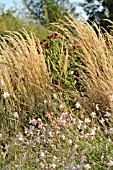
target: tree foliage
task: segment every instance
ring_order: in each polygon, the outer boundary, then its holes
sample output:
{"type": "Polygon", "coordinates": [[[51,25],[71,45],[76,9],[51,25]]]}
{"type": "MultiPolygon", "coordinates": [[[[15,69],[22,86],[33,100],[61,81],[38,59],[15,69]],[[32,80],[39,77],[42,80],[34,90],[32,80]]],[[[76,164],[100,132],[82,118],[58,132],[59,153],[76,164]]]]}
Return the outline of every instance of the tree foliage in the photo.
{"type": "Polygon", "coordinates": [[[27,17],[20,17],[19,13],[18,13],[17,9],[12,9],[4,10],[4,6],[0,6],[0,24],[1,22],[0,27],[0,35],[5,36],[3,35],[7,34],[7,31],[16,31],[21,32],[19,31],[23,28],[28,32],[32,31],[37,37],[41,40],[47,37],[50,33],[49,33],[50,31],[45,28],[40,26],[40,27],[35,23],[26,16],[27,17]]]}
{"type": "Polygon", "coordinates": [[[17,31],[23,26],[23,24],[22,20],[20,20],[16,17],[13,15],[13,11],[9,10],[5,11],[2,11],[1,15],[0,16],[0,24],[1,22],[0,27],[0,34],[2,35],[6,34],[6,31],[11,31],[16,30],[14,31],[18,30],[17,31]]]}
{"type": "Polygon", "coordinates": [[[60,19],[66,12],[66,11],[72,14],[74,14],[75,10],[75,5],[68,0],[23,0],[23,2],[32,16],[37,20],[44,26],[46,26],[46,24],[47,24],[58,21],[58,19],[60,19]]]}
{"type": "Polygon", "coordinates": [[[88,16],[88,19],[95,22],[99,25],[100,25],[106,29],[109,30],[108,27],[108,22],[107,22],[104,20],[102,19],[108,19],[112,21],[113,21],[113,0],[85,0],[85,2],[80,4],[82,5],[82,6],[84,10],[88,16]]]}

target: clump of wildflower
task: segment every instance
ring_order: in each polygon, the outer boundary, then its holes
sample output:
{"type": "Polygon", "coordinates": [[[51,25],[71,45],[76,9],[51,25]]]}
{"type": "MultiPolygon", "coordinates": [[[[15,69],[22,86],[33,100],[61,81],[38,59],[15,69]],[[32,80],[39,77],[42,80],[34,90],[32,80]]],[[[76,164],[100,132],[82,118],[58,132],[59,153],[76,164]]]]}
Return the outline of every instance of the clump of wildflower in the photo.
{"type": "Polygon", "coordinates": [[[60,119],[66,118],[68,116],[68,112],[63,112],[61,115],[60,119]]]}
{"type": "Polygon", "coordinates": [[[33,134],[35,127],[31,125],[30,126],[29,134],[33,134]]]}
{"type": "Polygon", "coordinates": [[[35,119],[33,119],[29,121],[29,124],[36,125],[37,124],[37,120],[35,119]]]}

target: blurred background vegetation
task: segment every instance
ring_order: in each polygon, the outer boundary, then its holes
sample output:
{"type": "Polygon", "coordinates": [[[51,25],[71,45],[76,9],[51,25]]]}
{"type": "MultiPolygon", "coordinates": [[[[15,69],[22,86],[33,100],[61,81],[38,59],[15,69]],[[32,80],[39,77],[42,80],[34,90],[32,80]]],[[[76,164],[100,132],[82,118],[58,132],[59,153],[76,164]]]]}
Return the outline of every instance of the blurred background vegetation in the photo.
{"type": "MultiPolygon", "coordinates": [[[[52,27],[50,23],[57,22],[58,22],[60,18],[61,20],[65,14],[66,16],[66,12],[69,12],[72,16],[77,17],[78,17],[77,11],[82,12],[78,10],[78,8],[80,9],[81,8],[85,17],[91,21],[92,21],[108,30],[109,30],[108,22],[102,19],[109,19],[113,22],[113,10],[112,12],[113,1],[111,0],[86,0],[82,1],[80,0],[76,2],[69,0],[36,0],[38,1],[32,0],[21,0],[22,5],[21,8],[17,8],[17,6],[16,5],[11,8],[5,10],[5,4],[0,4],[0,35],[2,35],[6,34],[6,31],[19,31],[20,33],[20,30],[23,26],[28,32],[30,31],[34,32],[36,36],[40,38],[41,40],[45,38],[54,31],[54,32],[58,30],[57,29],[52,27]]],[[[16,0],[15,3],[16,4],[16,0]]]]}
{"type": "Polygon", "coordinates": [[[110,30],[110,28],[108,22],[102,19],[107,19],[113,21],[113,0],[85,0],[85,1],[79,4],[81,6],[88,17],[89,20],[95,22],[96,22],[97,25],[99,25],[104,28],[108,31],[110,30]]]}
{"type": "Polygon", "coordinates": [[[5,4],[0,4],[0,35],[5,35],[7,31],[16,31],[20,32],[20,29],[24,27],[27,32],[31,31],[34,32],[37,37],[42,40],[43,39],[47,37],[48,35],[52,34],[53,31],[56,31],[56,29],[52,27],[51,27],[50,23],[54,22],[58,22],[59,19],[62,19],[63,16],[67,14],[65,13],[68,12],[75,16],[75,4],[68,2],[70,1],[60,0],[45,0],[31,1],[23,0],[22,3],[22,7],[18,9],[15,5],[14,7],[7,9],[5,9],[5,4]]]}

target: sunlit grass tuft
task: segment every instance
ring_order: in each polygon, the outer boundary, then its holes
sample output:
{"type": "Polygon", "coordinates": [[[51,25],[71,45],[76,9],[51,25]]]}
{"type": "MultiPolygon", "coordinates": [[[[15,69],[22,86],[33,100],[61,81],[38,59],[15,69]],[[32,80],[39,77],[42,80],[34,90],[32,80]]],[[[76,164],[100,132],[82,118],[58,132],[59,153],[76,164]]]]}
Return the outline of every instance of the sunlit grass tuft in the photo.
{"type": "MultiPolygon", "coordinates": [[[[39,116],[40,113],[44,111],[43,104],[44,99],[48,99],[49,101],[50,93],[50,84],[48,76],[47,67],[45,61],[45,56],[43,55],[39,40],[31,33],[31,35],[29,35],[23,30],[21,35],[20,33],[16,32],[11,32],[9,36],[1,37],[0,48],[1,57],[0,55],[1,67],[1,81],[3,81],[1,91],[1,97],[3,104],[1,108],[1,111],[6,112],[10,112],[10,115],[14,113],[14,112],[18,112],[18,113],[22,119],[26,119],[27,115],[29,118],[29,114],[31,116],[35,115],[39,116]],[[9,93],[10,96],[6,96],[4,100],[4,93],[9,93]],[[38,47],[36,47],[36,42],[37,44],[38,47]]],[[[5,117],[5,113],[4,112],[3,117],[5,117]]]]}
{"type": "Polygon", "coordinates": [[[93,29],[88,22],[83,19],[83,21],[80,21],[70,16],[69,17],[65,17],[65,21],[61,21],[61,25],[57,24],[55,25],[58,27],[68,36],[72,45],[75,45],[75,50],[79,55],[79,59],[81,63],[75,61],[75,67],[78,67],[79,73],[79,81],[83,87],[83,92],[85,97],[80,98],[79,96],[75,94],[79,99],[84,108],[89,112],[94,111],[96,110],[96,106],[97,104],[102,115],[103,115],[108,111],[112,112],[112,101],[111,97],[113,94],[113,36],[111,35],[106,31],[100,28],[94,23],[93,24],[93,29]],[[75,34],[76,31],[76,36],[75,34]]]}

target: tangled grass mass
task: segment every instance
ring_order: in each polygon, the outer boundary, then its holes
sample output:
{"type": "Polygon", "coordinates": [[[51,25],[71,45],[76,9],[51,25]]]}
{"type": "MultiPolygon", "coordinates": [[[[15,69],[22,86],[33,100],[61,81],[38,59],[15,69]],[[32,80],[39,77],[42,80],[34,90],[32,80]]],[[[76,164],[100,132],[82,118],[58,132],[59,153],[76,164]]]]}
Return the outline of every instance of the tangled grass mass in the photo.
{"type": "Polygon", "coordinates": [[[17,32],[9,32],[9,34],[0,38],[0,122],[0,141],[1,145],[0,152],[0,169],[17,170],[88,170],[88,169],[95,170],[113,170],[113,41],[112,28],[110,33],[93,23],[93,28],[86,20],[80,21],[70,16],[63,18],[65,19],[58,24],[54,23],[53,25],[59,29],[60,31],[48,37],[48,39],[41,42],[37,38],[33,33],[29,34],[24,30],[22,30],[21,34],[17,32]]]}

